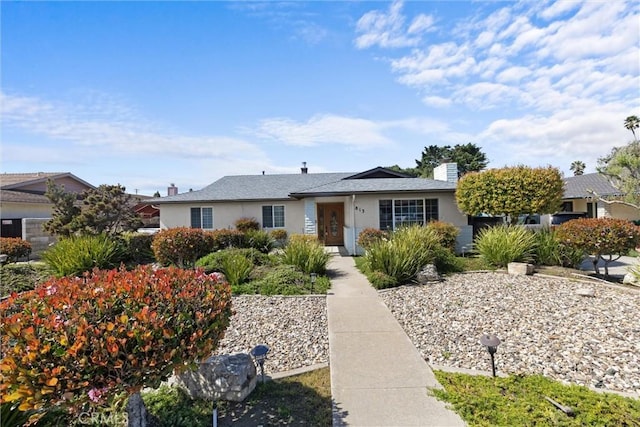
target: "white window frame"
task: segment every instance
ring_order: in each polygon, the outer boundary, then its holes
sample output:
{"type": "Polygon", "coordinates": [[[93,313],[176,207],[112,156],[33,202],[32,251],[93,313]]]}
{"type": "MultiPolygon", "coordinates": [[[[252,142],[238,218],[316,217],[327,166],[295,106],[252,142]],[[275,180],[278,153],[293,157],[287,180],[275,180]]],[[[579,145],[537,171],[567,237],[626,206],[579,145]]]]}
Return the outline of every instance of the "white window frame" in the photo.
{"type": "Polygon", "coordinates": [[[197,228],[206,230],[210,230],[214,229],[214,213],[212,207],[202,206],[204,207],[196,206],[192,206],[189,211],[190,213],[190,224],[191,228],[197,228]],[[204,220],[205,218],[203,214],[203,210],[207,210],[211,212],[211,227],[204,227],[204,220]],[[199,227],[194,226],[193,219],[193,213],[195,209],[199,209],[199,227]]]}
{"type": "Polygon", "coordinates": [[[278,229],[282,229],[286,227],[286,209],[285,205],[262,205],[262,228],[278,229]],[[282,208],[282,225],[276,225],[276,215],[275,208],[282,208]],[[271,224],[269,225],[265,224],[265,217],[264,212],[265,208],[270,209],[271,213],[271,224]]]}
{"type": "Polygon", "coordinates": [[[378,214],[379,216],[378,221],[379,229],[381,224],[380,211],[380,202],[385,201],[391,201],[391,212],[392,216],[391,221],[392,229],[395,230],[398,222],[396,219],[396,202],[405,201],[422,201],[422,219],[416,221],[422,222],[422,225],[425,225],[428,221],[435,220],[439,220],[440,216],[440,202],[438,198],[387,198],[378,200],[378,214]],[[430,218],[427,221],[427,206],[428,202],[434,200],[437,202],[437,209],[436,218],[430,218]]]}

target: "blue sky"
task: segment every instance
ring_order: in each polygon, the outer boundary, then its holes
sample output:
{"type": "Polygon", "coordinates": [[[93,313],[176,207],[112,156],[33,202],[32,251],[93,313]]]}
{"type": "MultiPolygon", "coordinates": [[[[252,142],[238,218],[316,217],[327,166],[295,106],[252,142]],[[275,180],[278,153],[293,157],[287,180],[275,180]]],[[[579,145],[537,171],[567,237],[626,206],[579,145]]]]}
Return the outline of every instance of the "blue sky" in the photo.
{"type": "Polygon", "coordinates": [[[475,143],[487,154],[491,167],[555,165],[568,176],[571,161],[582,160],[594,172],[597,159],[631,140],[631,133],[622,126],[627,115],[640,115],[640,2],[608,1],[510,1],[280,2],[1,2],[1,30],[2,172],[70,172],[95,185],[121,183],[131,192],[150,195],[174,182],[181,192],[201,188],[226,174],[297,173],[305,160],[311,172],[353,172],[395,164],[411,168],[425,146],[475,143]]]}

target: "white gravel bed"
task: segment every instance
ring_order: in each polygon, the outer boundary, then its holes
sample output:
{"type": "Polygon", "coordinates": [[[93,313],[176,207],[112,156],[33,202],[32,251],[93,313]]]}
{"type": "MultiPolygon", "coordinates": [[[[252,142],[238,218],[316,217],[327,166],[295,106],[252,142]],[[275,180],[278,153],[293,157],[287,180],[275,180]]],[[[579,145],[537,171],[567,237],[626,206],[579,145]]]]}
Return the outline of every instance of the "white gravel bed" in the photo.
{"type": "Polygon", "coordinates": [[[588,284],[567,279],[535,276],[516,276],[499,273],[470,273],[450,276],[442,282],[420,286],[407,286],[379,292],[382,298],[426,360],[431,364],[487,371],[491,370],[490,359],[486,349],[479,344],[479,337],[487,333],[496,334],[502,342],[495,357],[497,370],[506,373],[536,373],[567,382],[617,391],[640,392],[640,292],[598,284],[588,284]],[[595,289],[595,297],[578,296],[575,291],[586,288],[595,289]]]}
{"type": "Polygon", "coordinates": [[[276,373],[327,362],[329,358],[329,346],[325,296],[305,296],[295,297],[242,295],[233,297],[231,304],[235,313],[215,354],[248,353],[258,344],[267,344],[270,348],[265,365],[265,373],[276,373]]]}

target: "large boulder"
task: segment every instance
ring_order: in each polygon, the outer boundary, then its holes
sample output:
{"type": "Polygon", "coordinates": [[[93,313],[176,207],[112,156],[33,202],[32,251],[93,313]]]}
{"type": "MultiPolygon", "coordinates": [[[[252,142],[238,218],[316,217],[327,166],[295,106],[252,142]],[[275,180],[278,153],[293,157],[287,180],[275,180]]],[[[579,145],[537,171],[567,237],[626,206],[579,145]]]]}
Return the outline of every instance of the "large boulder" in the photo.
{"type": "Polygon", "coordinates": [[[416,278],[417,282],[421,284],[426,284],[430,282],[435,282],[441,280],[440,276],[435,265],[429,264],[424,267],[417,273],[416,278]]]}
{"type": "Polygon", "coordinates": [[[176,383],[185,390],[191,398],[199,398],[209,400],[217,400],[242,401],[254,390],[257,380],[256,368],[249,354],[243,353],[229,355],[213,356],[200,364],[197,370],[185,372],[176,376],[176,383]]]}
{"type": "Polygon", "coordinates": [[[508,273],[514,275],[532,275],[534,272],[534,266],[533,264],[517,262],[510,262],[507,266],[508,273]]]}

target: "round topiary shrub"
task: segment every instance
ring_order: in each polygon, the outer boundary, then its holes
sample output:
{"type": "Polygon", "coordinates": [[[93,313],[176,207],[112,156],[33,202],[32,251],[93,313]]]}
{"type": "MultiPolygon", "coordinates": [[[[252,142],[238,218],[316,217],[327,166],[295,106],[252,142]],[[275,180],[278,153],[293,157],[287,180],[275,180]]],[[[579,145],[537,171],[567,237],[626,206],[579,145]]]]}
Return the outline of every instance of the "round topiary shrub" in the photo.
{"type": "Polygon", "coordinates": [[[82,278],[53,279],[28,292],[12,296],[0,303],[0,336],[4,351],[0,367],[0,395],[3,402],[19,402],[20,411],[65,407],[73,412],[89,406],[111,403],[117,395],[137,393],[142,387],[156,387],[173,373],[211,355],[229,323],[231,312],[231,292],[228,283],[219,281],[219,275],[207,275],[201,270],[184,270],[173,268],[154,270],[149,267],[139,267],[133,271],[117,270],[96,270],[82,278]]]}
{"type": "Polygon", "coordinates": [[[243,217],[235,221],[235,225],[236,229],[242,232],[255,231],[260,230],[260,223],[254,218],[249,218],[243,217]]]}
{"type": "Polygon", "coordinates": [[[452,224],[442,221],[432,221],[427,224],[427,228],[433,230],[438,238],[439,242],[444,248],[448,249],[452,252],[455,252],[456,246],[456,242],[459,232],[459,228],[452,224]]]}
{"type": "Polygon", "coordinates": [[[205,255],[213,250],[214,242],[213,237],[210,232],[206,232],[201,229],[182,227],[168,229],[162,230],[155,234],[152,244],[152,249],[157,261],[163,265],[174,265],[182,268],[193,267],[197,259],[205,255]]]}
{"type": "Polygon", "coordinates": [[[3,254],[7,255],[7,262],[16,262],[18,259],[27,257],[31,254],[32,248],[30,243],[20,238],[12,238],[0,237],[0,254],[3,254]]]}

